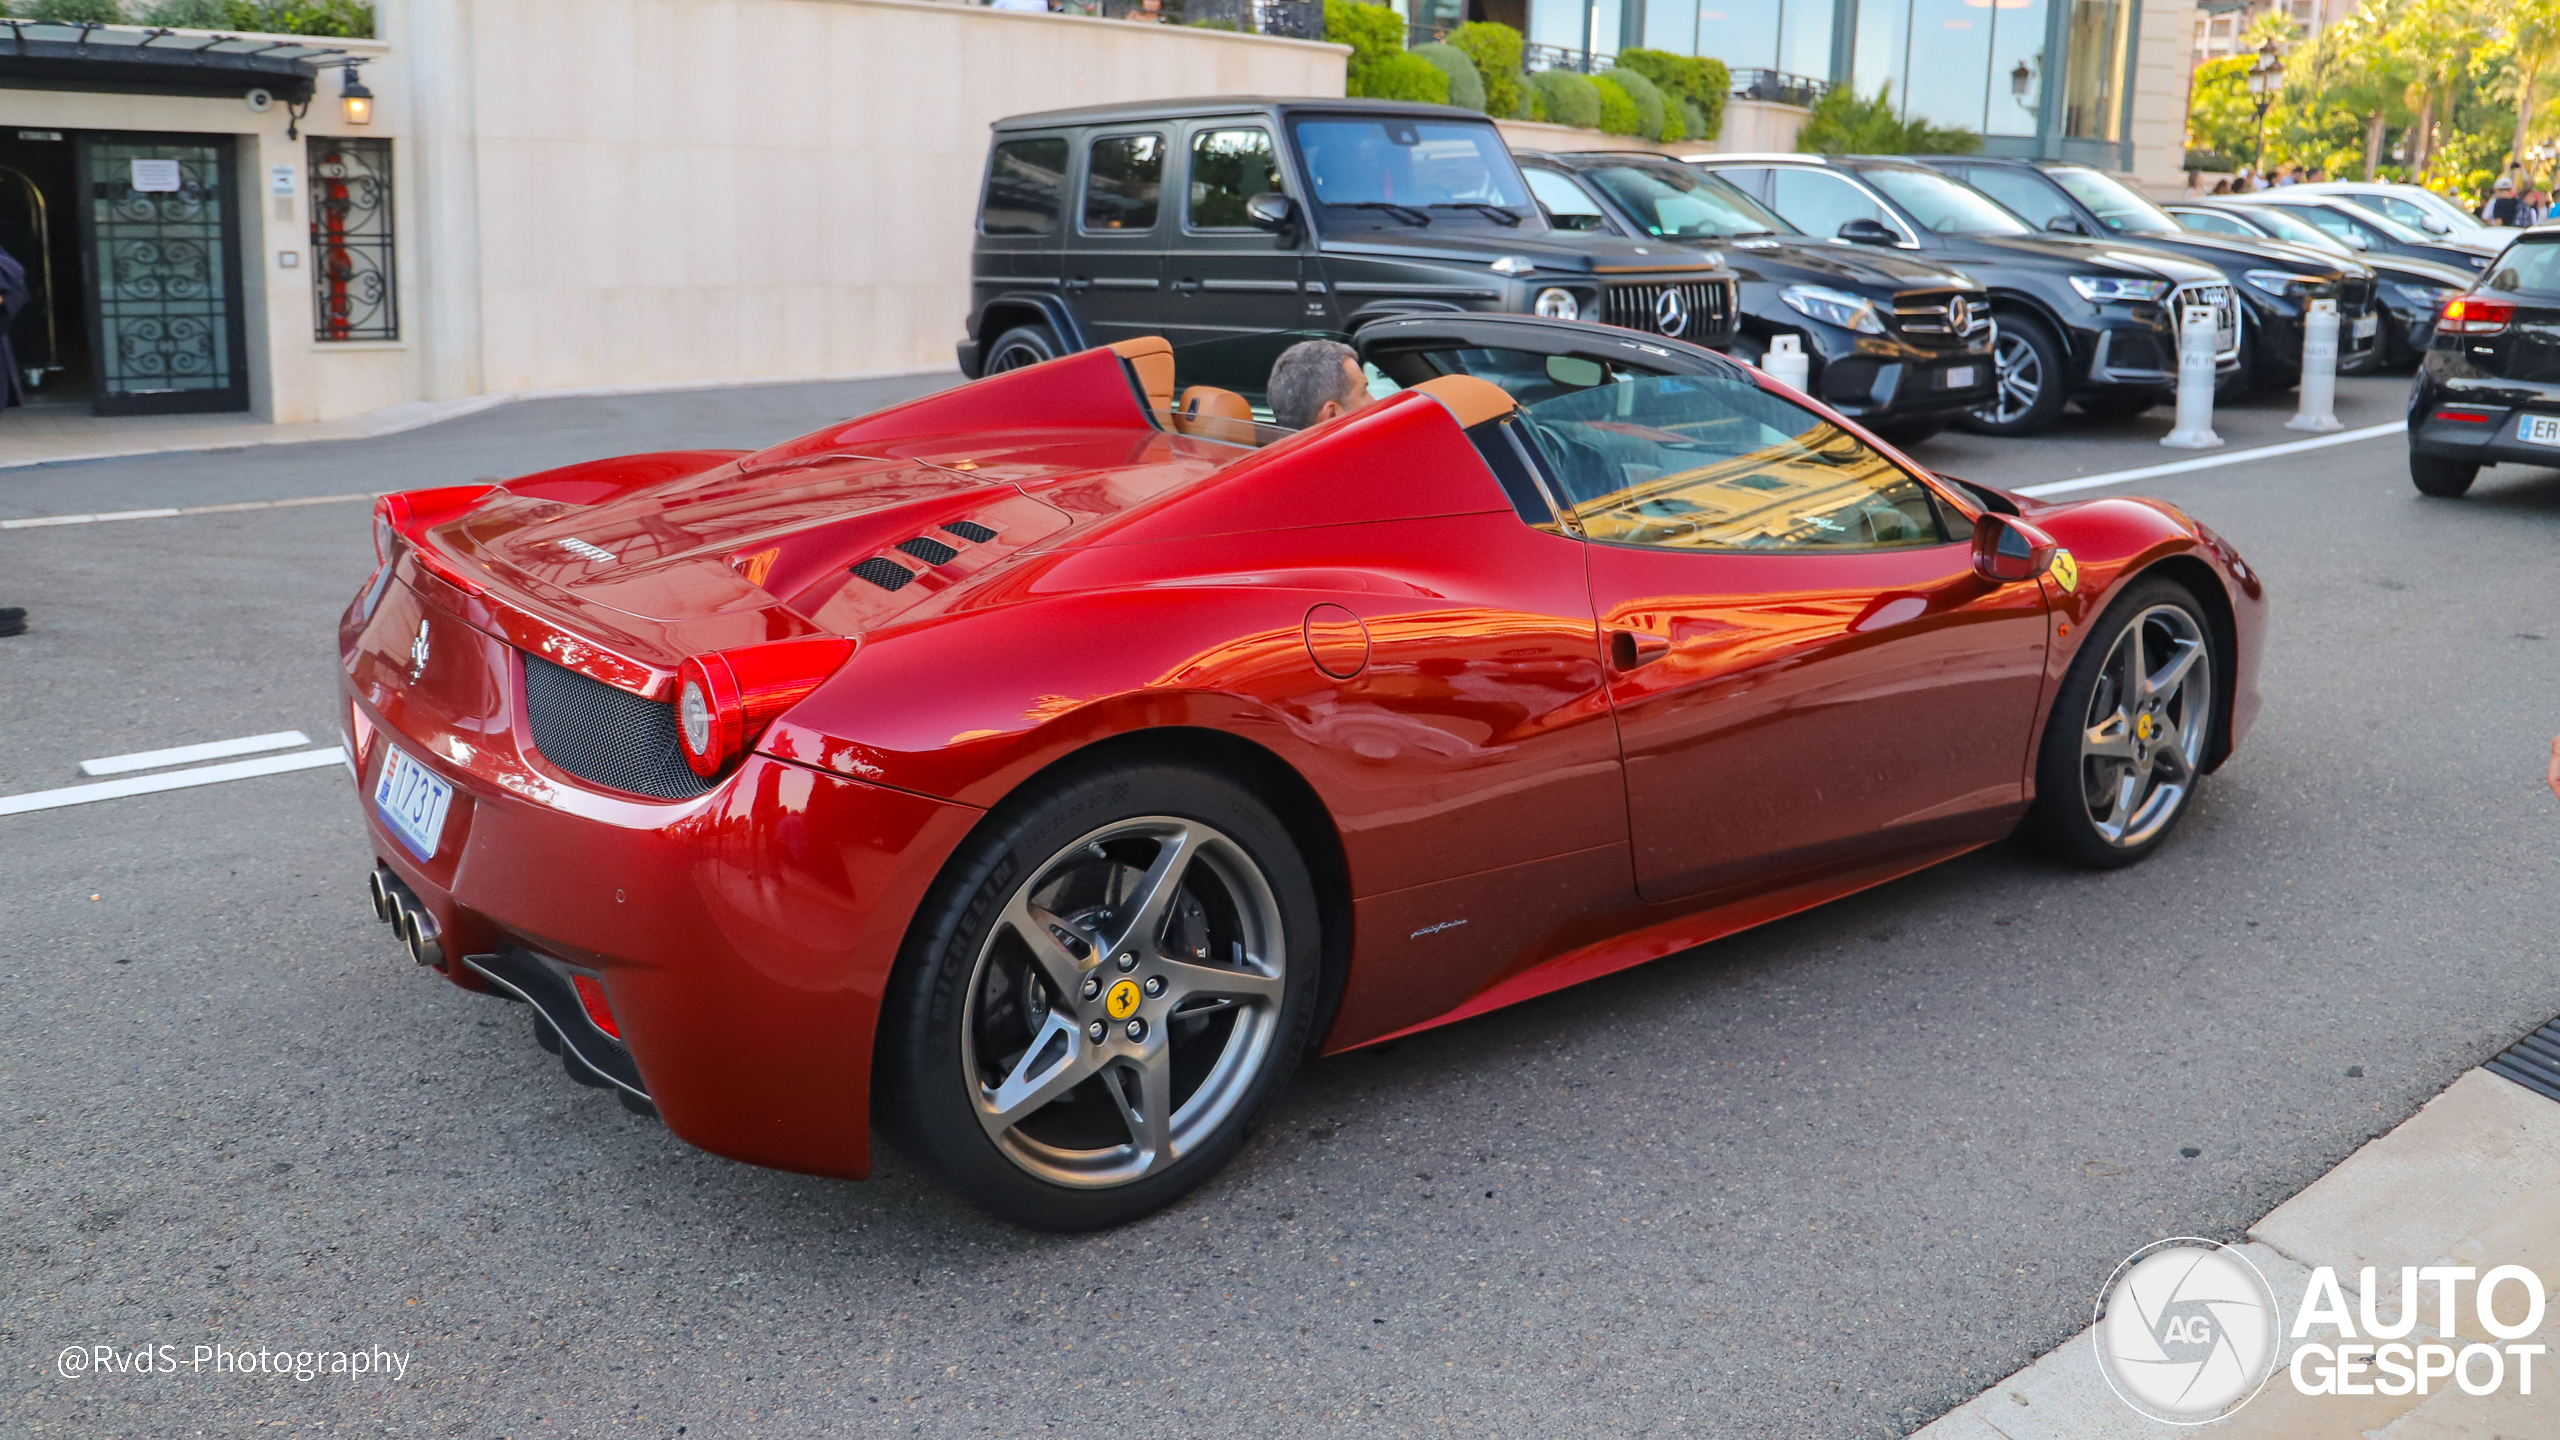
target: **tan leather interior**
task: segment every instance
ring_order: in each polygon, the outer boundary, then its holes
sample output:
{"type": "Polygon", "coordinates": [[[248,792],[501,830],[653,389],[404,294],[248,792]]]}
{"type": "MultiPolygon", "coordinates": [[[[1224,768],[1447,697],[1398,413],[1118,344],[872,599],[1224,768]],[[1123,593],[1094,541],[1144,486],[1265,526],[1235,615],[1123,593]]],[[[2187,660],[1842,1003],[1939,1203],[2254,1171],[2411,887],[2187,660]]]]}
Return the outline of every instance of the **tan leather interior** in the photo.
{"type": "Polygon", "coordinates": [[[1175,363],[1170,343],[1161,337],[1143,336],[1113,344],[1107,347],[1124,360],[1134,375],[1151,408],[1160,415],[1170,414],[1174,401],[1175,363]]]}
{"type": "Polygon", "coordinates": [[[1227,442],[1250,444],[1256,439],[1251,406],[1243,396],[1235,392],[1215,387],[1194,385],[1184,389],[1171,424],[1178,433],[1227,442]]]}
{"type": "Polygon", "coordinates": [[[1422,383],[1414,388],[1437,399],[1449,408],[1463,429],[1470,429],[1483,422],[1499,418],[1517,408],[1515,400],[1497,385],[1480,378],[1464,375],[1446,375],[1422,383]]]}

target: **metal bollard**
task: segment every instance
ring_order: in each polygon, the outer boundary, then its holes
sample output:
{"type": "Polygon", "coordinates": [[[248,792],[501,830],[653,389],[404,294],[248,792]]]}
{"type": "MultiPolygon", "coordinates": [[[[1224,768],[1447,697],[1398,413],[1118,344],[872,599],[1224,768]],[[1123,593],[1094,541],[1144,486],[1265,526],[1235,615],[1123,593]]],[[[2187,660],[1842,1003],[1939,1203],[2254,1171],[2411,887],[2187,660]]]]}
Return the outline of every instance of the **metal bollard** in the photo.
{"type": "Polygon", "coordinates": [[[1760,367],[1771,377],[1799,392],[1807,391],[1809,383],[1809,358],[1803,351],[1800,337],[1792,334],[1780,334],[1773,337],[1760,367]]]}
{"type": "Polygon", "coordinates": [[[2217,447],[2225,443],[2212,429],[2213,396],[2216,384],[2215,344],[2217,315],[2211,306],[2188,306],[2181,313],[2178,331],[2178,373],[2174,429],[2159,442],[2166,447],[2200,449],[2217,447]]]}
{"type": "Polygon", "coordinates": [[[2312,300],[2305,322],[2298,413],[2284,427],[2290,430],[2324,433],[2339,431],[2344,428],[2333,412],[2340,322],[2335,299],[2312,300]]]}

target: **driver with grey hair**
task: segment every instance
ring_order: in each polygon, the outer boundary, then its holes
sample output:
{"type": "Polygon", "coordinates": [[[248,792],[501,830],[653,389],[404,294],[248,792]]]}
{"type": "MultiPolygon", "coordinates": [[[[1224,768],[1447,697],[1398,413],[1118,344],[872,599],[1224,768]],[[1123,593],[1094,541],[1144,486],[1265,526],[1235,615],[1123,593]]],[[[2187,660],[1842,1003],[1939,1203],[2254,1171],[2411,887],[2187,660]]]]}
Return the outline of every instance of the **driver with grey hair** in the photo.
{"type": "Polygon", "coordinates": [[[1354,349],[1340,342],[1319,339],[1300,342],[1283,351],[1274,364],[1268,383],[1268,399],[1276,425],[1293,430],[1304,429],[1365,407],[1372,399],[1354,349]]]}

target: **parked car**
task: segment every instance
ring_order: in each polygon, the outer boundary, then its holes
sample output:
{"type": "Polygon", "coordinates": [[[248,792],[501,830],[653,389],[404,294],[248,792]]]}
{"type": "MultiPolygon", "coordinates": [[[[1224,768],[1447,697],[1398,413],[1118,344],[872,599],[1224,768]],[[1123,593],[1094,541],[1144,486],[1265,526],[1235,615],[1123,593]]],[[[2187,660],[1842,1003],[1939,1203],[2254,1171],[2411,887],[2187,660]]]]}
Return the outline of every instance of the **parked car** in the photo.
{"type": "Polygon", "coordinates": [[[2125,240],[2209,265],[2219,270],[2242,302],[2242,343],[2236,387],[2254,390],[2282,390],[2300,381],[2304,318],[2315,300],[2333,300],[2339,313],[2339,365],[2350,370],[2366,362],[2376,345],[2381,323],[2375,273],[2363,264],[2322,251],[2260,238],[2219,238],[2188,230],[2147,198],[2102,171],[2074,163],[1972,155],[1926,158],[1926,162],[1986,193],[2033,226],[2049,232],[2125,240]]]}
{"type": "Polygon", "coordinates": [[[962,372],[974,377],[1149,333],[1208,338],[1313,328],[1347,333],[1379,315],[1425,311],[1505,311],[1597,320],[1717,346],[1731,340],[1735,315],[1733,274],[1686,247],[1560,236],[1545,222],[1500,134],[1483,115],[1450,107],[1389,101],[1226,98],[1116,105],[1011,117],[994,125],[974,250],[972,306],[958,351],[962,372]]]}
{"type": "Polygon", "coordinates": [[[2240,203],[2282,208],[2327,233],[2361,255],[2384,255],[2428,260],[2455,265],[2477,274],[2515,231],[2486,229],[2441,235],[2419,232],[2341,197],[2291,194],[2294,187],[2280,187],[2242,197],[2205,197],[2193,203],[2209,206],[2240,203]]]}
{"type": "Polygon", "coordinates": [[[2424,235],[2481,237],[2471,232],[2495,232],[2476,215],[2446,197],[2420,186],[2380,182],[2332,182],[2303,183],[2281,188],[2297,195],[2334,197],[2376,213],[2424,235]]]}
{"type": "Polygon", "coordinates": [[[1687,157],[1685,162],[1729,181],[1806,233],[1906,255],[1958,270],[1985,286],[1993,307],[1998,394],[1964,421],[1967,428],[1990,434],[2030,434],[2052,426],[2069,400],[2095,415],[2136,414],[2172,394],[2176,376],[2175,312],[2188,305],[2210,304],[2222,318],[2217,330],[2217,371],[2231,375],[2239,369],[2240,303],[2218,271],[2166,252],[2080,237],[2040,233],[1989,197],[1923,164],[1899,158],[1713,154],[1687,157]]]}
{"type": "Polygon", "coordinates": [[[2456,497],[2468,492],[2482,467],[2507,462],[2560,469],[2560,317],[2560,226],[2523,230],[2476,286],[2448,302],[2412,388],[2408,426],[2411,477],[2418,490],[2431,496],[2456,497]]]}
{"type": "Polygon", "coordinates": [[[1002,373],[769,448],[624,457],[379,502],[376,567],[340,620],[340,689],[377,909],[415,957],[460,987],[522,1001],[564,1067],[717,1154],[809,1174],[862,1178],[876,1122],[968,1199],[1024,1226],[1085,1230],[1149,1213],[1208,1180],[1268,1115],[1298,1061],[1458,1021],[1657,958],[1934,864],[2026,826],[2048,854],[2100,868],[2155,854],[2255,717],[2263,581],[2225,542],[2174,507],[2118,496],[2048,504],[1927,473],[1842,418],[1712,351],[1602,326],[1448,312],[1382,320],[1373,362],[1416,383],[1275,442],[1149,336],[1002,373]]]}
{"type": "Polygon", "coordinates": [[[2371,369],[2414,364],[2427,350],[2443,301],[2468,288],[2474,277],[2467,269],[2431,260],[2370,252],[2359,252],[2283,206],[2254,206],[2234,200],[2208,205],[2180,202],[2163,207],[2183,226],[2199,232],[2271,239],[2327,251],[2370,267],[2378,277],[2376,305],[2382,317],[2377,345],[2365,359],[2371,369]]]}
{"type": "Polygon", "coordinates": [[[1735,271],[1740,291],[1740,331],[1729,350],[1758,364],[1776,334],[1796,335],[1808,358],[1808,392],[1899,444],[1921,440],[1994,397],[1990,307],[1981,284],[1917,257],[1814,241],[1725,181],[1670,160],[1622,152],[1558,155],[1530,152],[1519,155],[1531,189],[1557,229],[1596,236],[1674,242],[1713,252],[1735,271]]]}

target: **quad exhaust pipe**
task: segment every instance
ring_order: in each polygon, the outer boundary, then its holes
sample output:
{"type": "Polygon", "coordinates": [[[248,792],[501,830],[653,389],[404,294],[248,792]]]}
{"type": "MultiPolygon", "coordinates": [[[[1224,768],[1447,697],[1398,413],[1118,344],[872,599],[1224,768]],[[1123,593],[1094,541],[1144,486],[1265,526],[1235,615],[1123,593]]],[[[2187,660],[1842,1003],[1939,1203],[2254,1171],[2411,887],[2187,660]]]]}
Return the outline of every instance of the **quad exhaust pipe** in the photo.
{"type": "Polygon", "coordinates": [[[443,967],[445,960],[438,922],[412,889],[386,866],[378,866],[368,880],[368,891],[377,919],[392,926],[396,937],[417,965],[443,967]]]}

